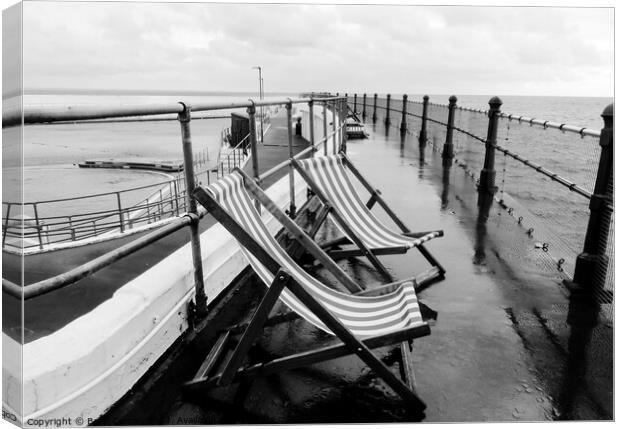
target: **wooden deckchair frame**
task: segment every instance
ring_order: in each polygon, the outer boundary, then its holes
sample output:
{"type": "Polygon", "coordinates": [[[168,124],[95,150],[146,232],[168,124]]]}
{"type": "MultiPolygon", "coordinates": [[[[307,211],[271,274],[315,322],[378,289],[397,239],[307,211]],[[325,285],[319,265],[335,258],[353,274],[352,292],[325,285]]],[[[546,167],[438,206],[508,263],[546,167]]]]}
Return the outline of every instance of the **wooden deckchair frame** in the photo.
{"type": "MultiPolygon", "coordinates": [[[[201,388],[225,385],[245,377],[265,375],[312,364],[348,355],[355,354],[365,363],[417,412],[421,413],[427,407],[415,392],[413,375],[410,362],[403,362],[401,368],[405,375],[405,383],[397,377],[372,353],[370,349],[400,342],[403,359],[410,359],[410,340],[430,334],[430,329],[427,323],[360,340],[301,285],[293,279],[265,249],[236,222],[217,201],[199,186],[193,193],[194,197],[250,252],[270,271],[276,275],[273,281],[258,307],[229,359],[224,363],[222,371],[214,375],[209,374],[216,365],[218,357],[228,341],[230,333],[226,332],[220,336],[193,379],[185,384],[186,388],[193,390],[201,388]],[[242,368],[242,364],[252,344],[257,340],[260,331],[284,288],[288,290],[340,339],[341,343],[272,360],[272,361],[242,368]]],[[[260,190],[248,176],[244,175],[245,186],[251,191],[253,186],[260,190]]],[[[313,243],[302,231],[301,240],[308,240],[313,243]]],[[[314,243],[315,248],[325,255],[320,248],[314,243]]],[[[285,219],[291,220],[284,214],[285,219]]]]}
{"type": "MultiPolygon", "coordinates": [[[[336,250],[328,250],[327,252],[332,258],[337,259],[364,256],[368,258],[371,263],[387,281],[394,281],[391,275],[376,256],[405,253],[410,249],[405,246],[400,246],[376,248],[368,248],[350,226],[346,223],[336,207],[330,201],[318,185],[295,159],[291,159],[291,163],[305,181],[311,190],[329,210],[349,238],[343,237],[325,243],[321,246],[324,250],[337,245],[353,243],[358,249],[336,250]]],[[[414,239],[436,231],[412,232],[390,207],[382,197],[380,191],[372,186],[345,154],[342,150],[339,154],[345,165],[368,191],[372,195],[366,205],[369,210],[377,203],[380,205],[397,226],[401,229],[403,235],[414,239]]],[[[430,264],[432,268],[426,272],[426,277],[433,277],[433,281],[444,277],[446,270],[428,250],[422,243],[414,246],[430,264]]],[[[439,229],[438,233],[442,236],[444,232],[439,229]]]]}

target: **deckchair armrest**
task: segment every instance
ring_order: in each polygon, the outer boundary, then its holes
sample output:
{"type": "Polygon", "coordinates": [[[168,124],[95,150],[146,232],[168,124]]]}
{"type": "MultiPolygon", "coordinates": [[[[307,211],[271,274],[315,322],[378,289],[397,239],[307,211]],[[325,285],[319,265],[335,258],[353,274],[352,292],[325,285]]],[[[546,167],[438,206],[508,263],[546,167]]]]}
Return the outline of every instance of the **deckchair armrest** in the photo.
{"type": "Polygon", "coordinates": [[[432,231],[412,232],[406,232],[402,233],[402,235],[413,238],[420,238],[429,234],[434,233],[438,233],[438,237],[443,237],[445,231],[441,230],[432,230],[432,231]]]}
{"type": "Polygon", "coordinates": [[[403,283],[413,282],[415,287],[416,280],[416,276],[411,278],[405,279],[390,283],[381,285],[374,285],[368,286],[365,290],[355,293],[355,295],[360,296],[379,296],[387,294],[392,292],[399,288],[403,283]]]}

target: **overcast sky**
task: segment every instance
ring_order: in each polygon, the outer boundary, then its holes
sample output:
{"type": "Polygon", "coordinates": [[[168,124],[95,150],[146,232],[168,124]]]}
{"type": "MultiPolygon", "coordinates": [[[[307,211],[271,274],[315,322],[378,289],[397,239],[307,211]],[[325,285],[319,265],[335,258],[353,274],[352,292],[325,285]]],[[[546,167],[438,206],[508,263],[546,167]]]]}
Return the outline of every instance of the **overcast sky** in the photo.
{"type": "Polygon", "coordinates": [[[254,90],[257,85],[257,73],[251,66],[262,65],[266,91],[322,90],[384,93],[570,95],[613,96],[613,11],[609,8],[532,8],[405,6],[254,5],[178,3],[92,3],[27,2],[24,7],[24,84],[26,88],[66,88],[162,90],[254,90]]]}

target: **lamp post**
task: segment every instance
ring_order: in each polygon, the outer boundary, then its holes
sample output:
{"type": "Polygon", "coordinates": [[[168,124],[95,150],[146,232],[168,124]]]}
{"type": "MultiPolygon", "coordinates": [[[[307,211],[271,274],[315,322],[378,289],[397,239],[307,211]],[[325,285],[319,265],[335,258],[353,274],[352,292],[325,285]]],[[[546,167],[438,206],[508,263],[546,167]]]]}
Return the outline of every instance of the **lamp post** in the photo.
{"type": "MultiPolygon", "coordinates": [[[[259,66],[255,66],[251,68],[254,69],[258,69],[259,77],[259,100],[263,100],[263,87],[262,68],[259,66]]],[[[262,143],[263,141],[263,118],[264,120],[263,111],[263,107],[261,104],[260,109],[260,139],[262,143]]]]}

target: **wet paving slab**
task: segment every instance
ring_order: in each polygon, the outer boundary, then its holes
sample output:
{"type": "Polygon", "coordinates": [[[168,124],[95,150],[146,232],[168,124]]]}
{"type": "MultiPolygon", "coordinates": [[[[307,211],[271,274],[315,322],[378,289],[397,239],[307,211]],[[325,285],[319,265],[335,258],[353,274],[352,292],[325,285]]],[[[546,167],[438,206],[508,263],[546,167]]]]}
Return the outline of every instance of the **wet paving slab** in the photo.
{"type": "MultiPolygon", "coordinates": [[[[419,293],[420,301],[439,313],[436,321],[431,321],[431,335],[414,341],[413,366],[416,372],[417,392],[427,405],[424,422],[606,420],[613,419],[613,355],[611,347],[613,321],[592,317],[591,312],[572,302],[556,270],[541,259],[534,244],[517,223],[493,204],[483,217],[478,209],[475,183],[459,168],[442,169],[440,152],[430,146],[420,149],[414,134],[401,138],[398,132],[377,126],[367,140],[349,140],[347,150],[350,158],[413,231],[443,229],[446,236],[428,242],[427,247],[446,269],[446,278],[419,293]]],[[[191,348],[162,382],[143,401],[134,408],[133,418],[104,420],[100,423],[151,424],[315,423],[414,422],[400,398],[356,357],[352,356],[212,390],[190,398],[181,394],[178,385],[193,375],[208,347],[207,343],[191,348]],[[154,400],[162,406],[153,409],[154,400]]],[[[334,343],[335,339],[302,320],[298,320],[267,329],[253,352],[256,358],[279,356],[334,343]]],[[[233,318],[245,319],[265,291],[258,281],[251,278],[240,287],[239,297],[222,312],[233,318]]],[[[408,278],[428,268],[428,262],[413,249],[408,254],[381,257],[395,278],[408,278]]],[[[381,278],[363,258],[340,263],[351,276],[368,284],[381,284],[381,278]]],[[[395,346],[378,349],[376,353],[397,374],[399,367],[395,346]]],[[[335,227],[329,224],[318,233],[318,240],[335,237],[335,227]]],[[[377,207],[373,211],[389,225],[388,217],[377,207]]],[[[329,276],[318,269],[314,274],[329,282],[329,276]]]]}

